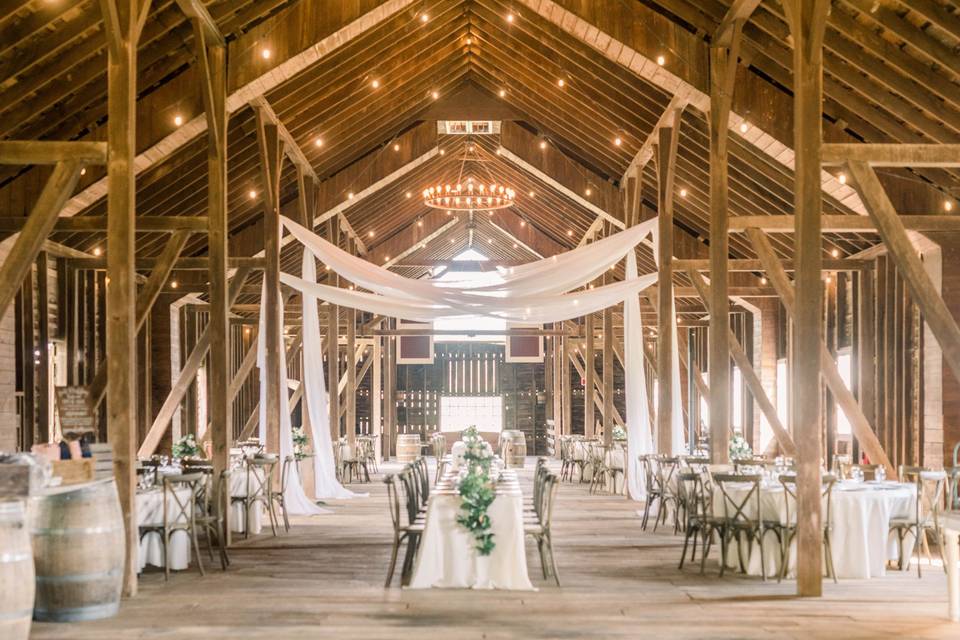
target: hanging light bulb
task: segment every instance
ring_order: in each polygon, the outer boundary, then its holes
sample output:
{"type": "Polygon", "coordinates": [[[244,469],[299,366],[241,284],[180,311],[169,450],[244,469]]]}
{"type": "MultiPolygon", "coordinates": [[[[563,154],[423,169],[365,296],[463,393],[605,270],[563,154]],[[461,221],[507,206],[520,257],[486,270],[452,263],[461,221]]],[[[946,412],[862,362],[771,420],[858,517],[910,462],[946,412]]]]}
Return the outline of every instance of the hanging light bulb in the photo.
{"type": "Polygon", "coordinates": [[[656,61],[659,66],[664,66],[665,64],[665,57],[662,55],[658,55],[656,61]]]}
{"type": "Polygon", "coordinates": [[[175,115],[175,116],[173,120],[176,127],[178,127],[182,125],[184,121],[183,117],[179,114],[175,115]]]}
{"type": "Polygon", "coordinates": [[[268,48],[263,48],[261,51],[261,56],[264,60],[268,60],[270,59],[272,55],[272,51],[268,48]]]}
{"type": "Polygon", "coordinates": [[[841,185],[845,185],[847,180],[846,176],[844,173],[840,173],[837,177],[837,178],[841,185]]]}

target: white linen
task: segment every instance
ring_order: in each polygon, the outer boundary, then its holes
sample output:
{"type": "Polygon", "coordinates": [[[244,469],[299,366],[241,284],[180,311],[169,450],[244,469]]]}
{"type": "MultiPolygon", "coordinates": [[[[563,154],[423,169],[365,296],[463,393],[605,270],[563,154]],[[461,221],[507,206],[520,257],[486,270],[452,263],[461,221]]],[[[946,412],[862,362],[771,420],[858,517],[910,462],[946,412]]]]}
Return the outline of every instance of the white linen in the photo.
{"type": "MultiPolygon", "coordinates": [[[[289,396],[285,358],[280,357],[278,383],[281,387],[280,426],[279,442],[280,446],[278,468],[277,473],[281,473],[283,461],[287,456],[293,455],[292,429],[289,405],[289,396]]],[[[284,495],[284,502],[289,514],[304,515],[317,515],[331,513],[331,511],[321,508],[305,495],[296,465],[290,465],[288,480],[284,495]]],[[[267,408],[266,397],[267,393],[266,358],[266,313],[261,313],[258,340],[257,364],[261,371],[260,380],[259,426],[261,442],[266,442],[267,408]]],[[[264,277],[261,298],[261,309],[267,309],[267,296],[266,281],[264,277]]],[[[285,351],[282,333],[275,336],[278,352],[283,355],[285,351]]],[[[278,295],[279,308],[276,312],[279,318],[283,318],[283,304],[278,295]]]]}
{"type": "MultiPolygon", "coordinates": [[[[839,579],[863,579],[885,575],[886,561],[899,557],[895,542],[891,547],[889,536],[889,523],[892,518],[908,516],[916,494],[915,485],[896,483],[860,483],[840,482],[835,485],[833,493],[831,543],[834,569],[839,579]]],[[[782,485],[761,485],[760,509],[764,519],[785,523],[785,493],[782,485]]],[[[767,535],[764,545],[764,559],[768,576],[777,574],[780,564],[780,548],[773,533],[767,535]]],[[[758,548],[754,544],[749,555],[748,575],[761,575],[761,562],[758,548]]],[[[734,500],[741,501],[749,489],[748,485],[739,486],[727,483],[727,489],[734,500]]],[[[714,515],[722,516],[722,495],[717,487],[714,493],[714,515]]],[[[794,539],[790,554],[788,575],[792,575],[796,559],[796,543],[794,539]]],[[[728,566],[735,566],[737,562],[736,546],[734,542],[728,553],[728,566]]],[[[753,497],[744,512],[752,517],[756,512],[756,501],[753,497]]],[[[791,499],[791,512],[795,517],[795,505],[791,499]]]]}
{"type": "MultiPolygon", "coordinates": [[[[252,504],[247,512],[244,511],[244,504],[231,501],[230,527],[232,532],[241,533],[246,533],[249,524],[249,531],[253,534],[259,534],[262,529],[263,504],[259,502],[252,504]]],[[[262,478],[262,474],[259,469],[253,469],[249,478],[246,467],[241,467],[232,473],[230,477],[230,496],[239,498],[247,496],[250,492],[255,491],[258,486],[258,479],[262,478]]]]}
{"type": "MultiPolygon", "coordinates": [[[[638,294],[626,297],[624,304],[624,341],[625,397],[625,419],[628,443],[627,448],[631,453],[627,461],[625,472],[627,491],[627,495],[637,502],[646,498],[645,478],[639,462],[639,456],[654,452],[644,366],[643,345],[643,325],[638,294]]],[[[625,275],[628,281],[638,278],[635,251],[631,251],[627,254],[625,275]]],[[[675,350],[678,343],[674,342],[675,350]]]]}
{"type": "MultiPolygon", "coordinates": [[[[165,558],[161,532],[148,532],[140,538],[139,550],[139,572],[148,564],[157,567],[164,567],[169,556],[171,570],[183,570],[189,567],[191,539],[184,529],[172,533],[167,556],[165,558]]],[[[160,486],[142,491],[137,491],[136,496],[137,520],[138,526],[163,526],[163,502],[164,492],[160,486]]],[[[182,503],[189,501],[190,489],[185,487],[174,491],[182,503]]],[[[178,511],[176,500],[171,496],[168,500],[167,508],[170,514],[178,511]]],[[[176,522],[186,522],[186,517],[179,517],[176,522]]]]}
{"type": "Polygon", "coordinates": [[[505,470],[497,487],[497,496],[488,509],[495,546],[489,557],[478,556],[474,549],[475,542],[472,535],[456,522],[462,500],[453,488],[444,489],[442,484],[431,494],[428,504],[425,525],[409,588],[457,588],[533,590],[527,570],[523,524],[523,497],[514,471],[505,470]]]}
{"type": "MultiPolygon", "coordinates": [[[[324,376],[318,302],[316,297],[305,291],[301,293],[303,298],[303,343],[302,347],[304,388],[304,398],[315,450],[313,463],[315,486],[315,498],[320,499],[341,499],[357,497],[355,493],[343,487],[337,479],[332,441],[329,428],[328,397],[324,376]]],[[[304,250],[302,265],[303,279],[316,283],[316,267],[314,255],[304,250]]]]}

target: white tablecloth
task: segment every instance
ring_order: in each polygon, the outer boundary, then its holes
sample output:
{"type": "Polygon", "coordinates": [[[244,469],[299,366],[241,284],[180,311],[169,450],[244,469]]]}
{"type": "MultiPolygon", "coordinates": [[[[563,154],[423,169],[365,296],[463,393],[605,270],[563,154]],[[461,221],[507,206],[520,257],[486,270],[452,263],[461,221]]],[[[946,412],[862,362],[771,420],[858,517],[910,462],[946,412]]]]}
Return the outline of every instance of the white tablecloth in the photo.
{"type": "MultiPolygon", "coordinates": [[[[259,502],[251,505],[248,513],[244,513],[244,505],[240,502],[231,502],[231,531],[238,533],[244,533],[249,519],[250,533],[259,534],[262,528],[262,519],[263,505],[259,502]]],[[[230,496],[235,497],[245,497],[248,493],[248,475],[246,467],[240,467],[232,472],[230,479],[230,496]]],[[[262,472],[256,468],[249,479],[249,491],[255,491],[259,485],[259,478],[262,478],[262,472]]]]}
{"type": "MultiPolygon", "coordinates": [[[[163,490],[159,486],[145,491],[138,491],[136,496],[137,516],[138,526],[159,526],[163,524],[163,490]]],[[[141,537],[139,547],[139,570],[142,571],[147,564],[159,567],[166,566],[161,534],[157,532],[148,532],[141,537]]],[[[183,570],[188,567],[190,556],[190,537],[183,529],[172,533],[168,555],[171,570],[183,570]]],[[[177,497],[184,503],[189,499],[190,491],[187,487],[176,490],[177,497]]],[[[168,500],[168,512],[172,514],[179,511],[179,507],[171,496],[168,500]]],[[[177,522],[185,522],[186,518],[179,518],[177,522]]]]}
{"type": "MultiPolygon", "coordinates": [[[[831,540],[833,564],[838,578],[863,579],[884,575],[887,561],[898,557],[895,539],[888,535],[890,519],[909,516],[916,493],[916,485],[891,482],[875,483],[854,483],[845,481],[836,484],[833,491],[831,540]]],[[[781,484],[766,484],[761,487],[761,510],[764,520],[785,522],[785,493],[781,484]]],[[[780,549],[775,535],[768,532],[764,544],[765,562],[768,576],[777,574],[780,563],[780,549]]],[[[755,544],[750,553],[748,569],[749,575],[761,575],[761,564],[758,550],[755,544]]],[[[741,491],[737,485],[728,484],[727,489],[733,499],[739,502],[749,489],[745,484],[741,491]]],[[[717,487],[713,501],[715,515],[722,515],[722,495],[717,487]]],[[[733,567],[737,562],[735,542],[728,551],[728,564],[733,567]]],[[[796,544],[795,539],[790,552],[790,576],[795,564],[796,544]]],[[[751,517],[756,513],[754,497],[745,511],[751,517]]],[[[907,540],[904,547],[908,553],[912,547],[912,540],[907,540]]],[[[791,503],[791,513],[795,515],[795,503],[791,503]]]]}
{"type": "Polygon", "coordinates": [[[456,522],[462,500],[453,485],[454,475],[448,473],[432,492],[428,503],[425,526],[416,560],[410,588],[460,588],[533,590],[527,571],[523,522],[523,498],[515,471],[504,470],[497,488],[497,496],[488,509],[495,546],[490,556],[480,556],[475,552],[473,536],[456,522]]]}

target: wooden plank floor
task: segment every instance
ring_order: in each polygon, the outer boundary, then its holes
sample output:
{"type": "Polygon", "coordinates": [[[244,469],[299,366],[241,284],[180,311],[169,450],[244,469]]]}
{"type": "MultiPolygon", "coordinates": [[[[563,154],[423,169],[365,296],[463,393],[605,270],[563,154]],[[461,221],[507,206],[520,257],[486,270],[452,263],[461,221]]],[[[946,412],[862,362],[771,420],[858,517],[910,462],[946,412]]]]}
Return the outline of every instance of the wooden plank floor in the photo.
{"type": "Polygon", "coordinates": [[[960,627],[945,620],[945,578],[939,567],[928,567],[923,577],[895,571],[880,579],[825,584],[822,599],[795,599],[793,582],[776,583],[732,574],[718,580],[716,562],[709,562],[705,577],[692,567],[677,571],[681,539],[669,533],[641,532],[635,504],[618,497],[587,494],[586,485],[562,485],[555,523],[555,545],[563,586],[559,589],[539,577],[539,564],[532,543],[528,543],[528,563],[539,592],[521,592],[382,589],[391,533],[382,482],[352,487],[371,494],[365,499],[336,502],[333,515],[297,520],[290,533],[279,538],[259,535],[232,551],[233,566],[227,573],[212,568],[204,579],[194,570],[178,573],[165,583],[161,572],[144,575],[139,597],[124,602],[119,615],[111,620],[67,625],[35,624],[32,637],[39,639],[186,638],[195,639],[366,638],[481,638],[489,640],[508,638],[767,638],[947,638],[960,638],[960,627]]]}

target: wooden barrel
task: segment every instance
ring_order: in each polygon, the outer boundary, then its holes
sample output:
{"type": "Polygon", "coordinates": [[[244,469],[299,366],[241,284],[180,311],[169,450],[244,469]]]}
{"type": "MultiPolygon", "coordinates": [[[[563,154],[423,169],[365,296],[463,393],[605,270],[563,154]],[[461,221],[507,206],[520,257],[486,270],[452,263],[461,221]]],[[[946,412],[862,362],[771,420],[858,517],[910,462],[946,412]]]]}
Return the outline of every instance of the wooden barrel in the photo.
{"type": "Polygon", "coordinates": [[[118,612],[124,568],[125,540],[123,521],[116,486],[113,478],[90,483],[52,489],[30,499],[30,521],[36,577],[36,598],[33,617],[39,621],[63,622],[99,619],[113,616],[118,612]]]}
{"type": "Polygon", "coordinates": [[[502,455],[506,468],[523,468],[525,463],[526,451],[526,446],[525,435],[520,430],[504,430],[501,435],[502,441],[502,455]]]}
{"type": "Polygon", "coordinates": [[[0,638],[12,640],[26,640],[29,636],[35,593],[33,556],[31,550],[30,536],[27,528],[24,504],[19,501],[0,502],[0,638]]]}
{"type": "Polygon", "coordinates": [[[421,442],[419,434],[402,434],[397,437],[396,453],[397,451],[397,461],[405,463],[413,461],[420,457],[421,451],[421,442]]]}

